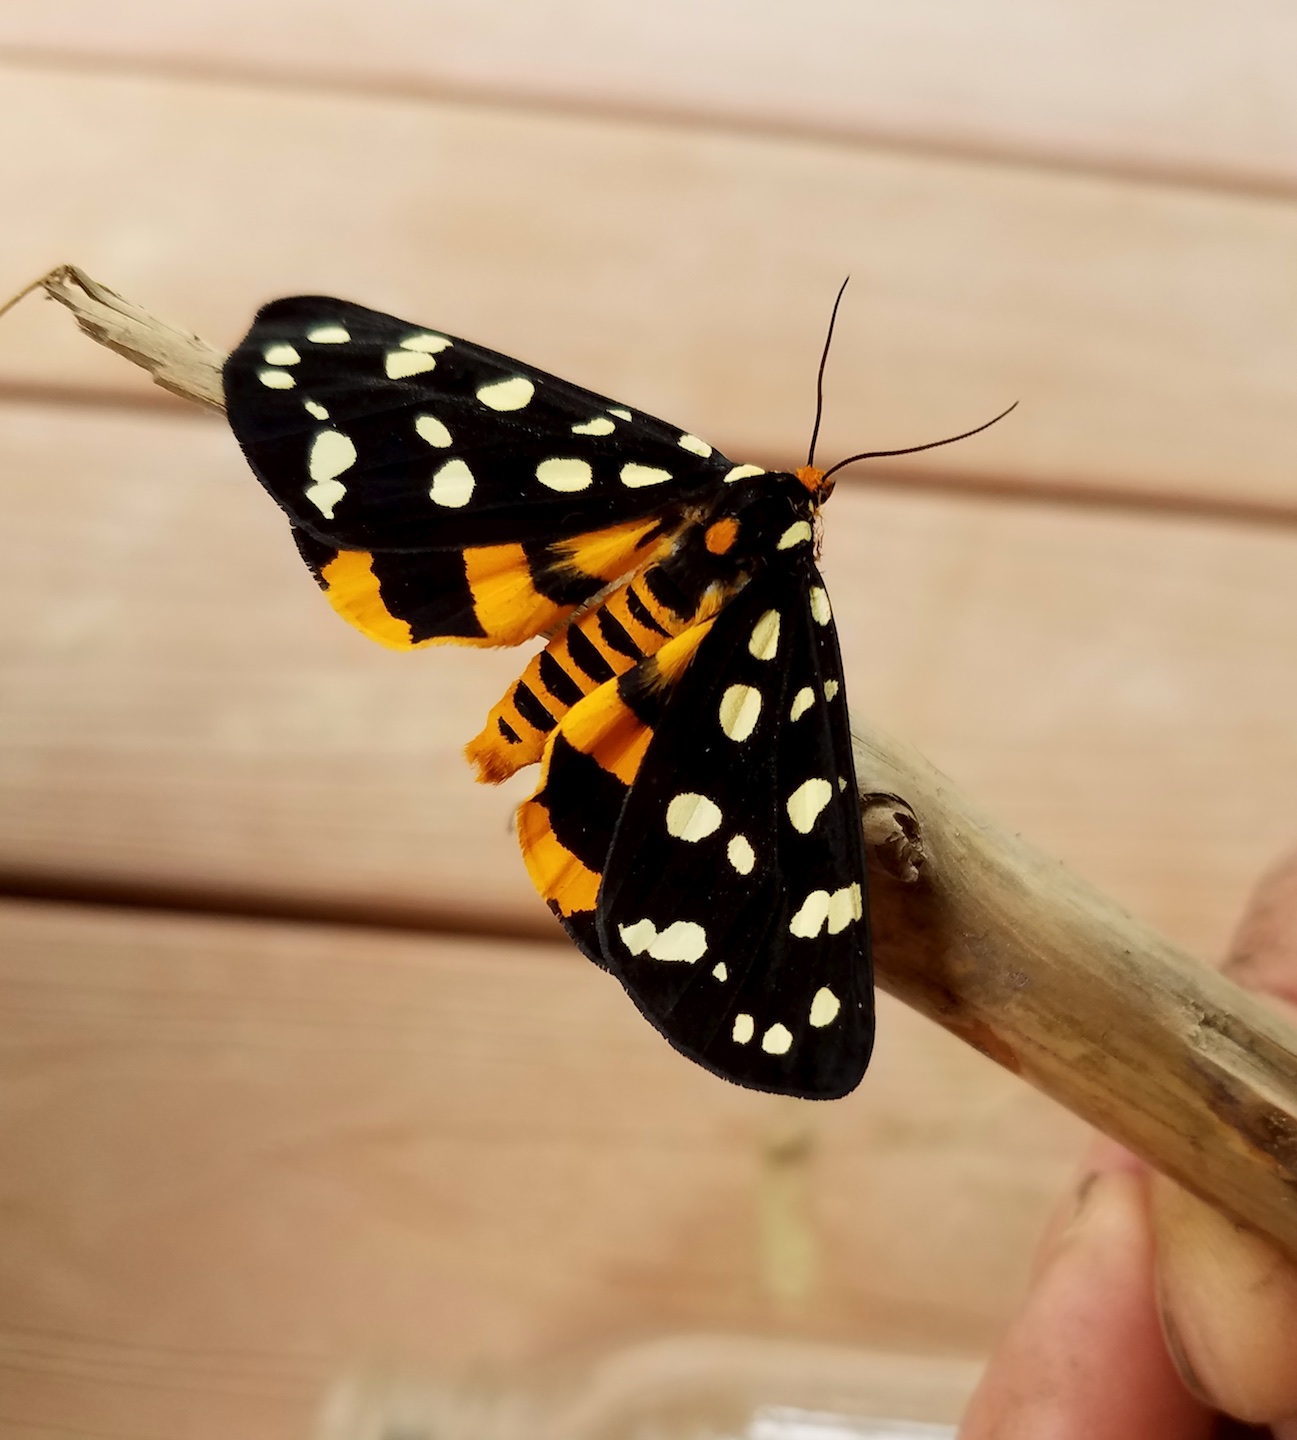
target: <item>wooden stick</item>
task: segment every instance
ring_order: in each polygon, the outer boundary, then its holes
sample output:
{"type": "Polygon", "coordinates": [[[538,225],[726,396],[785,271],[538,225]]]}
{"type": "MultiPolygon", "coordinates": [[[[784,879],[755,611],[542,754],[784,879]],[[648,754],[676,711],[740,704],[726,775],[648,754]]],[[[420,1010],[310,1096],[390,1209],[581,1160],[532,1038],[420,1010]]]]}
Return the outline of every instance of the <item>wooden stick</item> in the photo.
{"type": "MultiPolygon", "coordinates": [[[[1051,861],[981,816],[921,756],[857,724],[856,759],[862,786],[862,819],[873,862],[870,889],[876,965],[881,986],[1119,1141],[1230,1216],[1257,1229],[1297,1261],[1297,1031],[1240,987],[1183,954],[1051,861]]],[[[149,370],[163,389],[222,410],[221,354],[194,336],[168,326],[71,266],[62,266],[34,284],[68,308],[88,335],[149,370]]]]}

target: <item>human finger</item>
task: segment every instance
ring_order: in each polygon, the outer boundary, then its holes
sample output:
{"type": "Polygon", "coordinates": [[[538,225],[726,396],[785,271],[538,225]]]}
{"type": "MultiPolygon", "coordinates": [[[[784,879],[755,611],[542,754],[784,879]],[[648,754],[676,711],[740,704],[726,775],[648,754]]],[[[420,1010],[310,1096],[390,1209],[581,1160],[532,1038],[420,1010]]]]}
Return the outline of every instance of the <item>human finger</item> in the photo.
{"type": "Polygon", "coordinates": [[[1120,1149],[1109,1145],[1069,1199],[1066,1211],[1048,1229],[1027,1299],[1001,1341],[968,1408],[959,1434],[963,1440],[1127,1440],[1132,1436],[1158,1436],[1160,1440],[1201,1440],[1211,1432],[1212,1417],[1181,1383],[1163,1340],[1154,1296],[1153,1251],[1144,1181],[1120,1149]]]}

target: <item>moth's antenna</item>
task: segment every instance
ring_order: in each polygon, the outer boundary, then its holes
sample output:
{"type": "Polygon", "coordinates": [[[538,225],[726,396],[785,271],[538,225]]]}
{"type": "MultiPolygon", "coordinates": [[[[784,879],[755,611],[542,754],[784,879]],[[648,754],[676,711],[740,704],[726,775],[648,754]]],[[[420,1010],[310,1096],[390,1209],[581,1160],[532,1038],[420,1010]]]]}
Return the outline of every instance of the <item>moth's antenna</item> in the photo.
{"type": "Polygon", "coordinates": [[[840,461],[824,473],[823,478],[826,479],[837,471],[854,462],[867,459],[900,456],[937,448],[965,439],[980,433],[1004,418],[1016,408],[1019,402],[1015,401],[1008,408],[992,419],[973,429],[938,441],[905,448],[872,452],[863,452],[840,461]]]}
{"type": "Polygon", "coordinates": [[[844,279],[835,299],[832,310],[817,376],[815,418],[810,443],[807,462],[807,467],[813,467],[815,451],[823,410],[823,381],[840,301],[850,278],[844,279]]]}

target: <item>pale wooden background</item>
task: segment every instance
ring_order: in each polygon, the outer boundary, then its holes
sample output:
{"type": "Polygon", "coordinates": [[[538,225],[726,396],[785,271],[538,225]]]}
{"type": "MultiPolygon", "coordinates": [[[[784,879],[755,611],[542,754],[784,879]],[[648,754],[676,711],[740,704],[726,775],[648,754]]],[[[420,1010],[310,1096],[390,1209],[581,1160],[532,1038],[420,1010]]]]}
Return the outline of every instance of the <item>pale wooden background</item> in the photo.
{"type": "MultiPolygon", "coordinates": [[[[746,460],[796,463],[808,432],[814,363],[833,289],[853,274],[831,372],[823,457],[950,434],[1019,399],[1019,413],[977,441],[844,481],[829,511],[826,558],[855,707],[911,738],[987,806],[1200,956],[1218,955],[1251,880],[1297,831],[1297,19],[1281,0],[1191,0],[1169,13],[1151,0],[805,0],[797,6],[729,0],[505,0],[486,8],[435,0],[14,1],[0,10],[0,291],[66,260],[227,347],[260,301],[282,292],[331,291],[471,336],[670,418],[746,460]]],[[[725,1087],[673,1057],[608,980],[559,943],[514,854],[507,794],[474,788],[457,752],[519,663],[510,655],[383,653],[333,619],[221,425],[166,399],[33,300],[0,325],[3,703],[0,716],[0,1249],[0,1434],[31,1440],[304,1436],[321,1387],[356,1358],[397,1355],[428,1369],[523,1360],[622,1337],[705,1329],[806,1337],[978,1359],[1022,1290],[1033,1238],[1083,1139],[1077,1123],[929,1026],[884,1002],[876,1066],[858,1094],[830,1108],[786,1105],[725,1087]]]]}

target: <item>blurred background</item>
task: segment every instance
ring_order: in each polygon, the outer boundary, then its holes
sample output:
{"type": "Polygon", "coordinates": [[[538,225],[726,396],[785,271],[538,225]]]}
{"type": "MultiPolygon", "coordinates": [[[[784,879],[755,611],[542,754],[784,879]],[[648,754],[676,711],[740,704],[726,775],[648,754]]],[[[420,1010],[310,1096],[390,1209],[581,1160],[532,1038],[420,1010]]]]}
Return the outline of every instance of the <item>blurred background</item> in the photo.
{"type": "MultiPolygon", "coordinates": [[[[805,458],[819,349],[835,287],[851,274],[829,373],[821,458],[938,439],[1021,402],[1010,419],[966,444],[844,475],[826,518],[825,560],[855,709],[910,739],[983,805],[1200,957],[1218,958],[1250,882],[1297,834],[1297,20],[1279,0],[989,0],[765,0],[499,0],[485,8],[444,0],[11,0],[0,9],[0,292],[68,260],[163,317],[229,349],[264,299],[331,292],[479,341],[671,420],[741,460],[782,468],[805,458]]],[[[733,1090],[677,1058],[614,985],[566,946],[524,877],[509,818],[526,787],[475,787],[459,750],[521,663],[515,653],[383,652],[335,620],[219,419],[169,398],[35,297],[0,322],[0,684],[0,1432],[7,1436],[279,1440],[308,1434],[323,1390],[354,1366],[506,1376],[552,1358],[704,1331],[898,1356],[920,1418],[952,1419],[1025,1282],[1034,1237],[1083,1146],[1082,1126],[1002,1071],[883,997],[875,1066],[856,1095],[818,1108],[733,1090]]]]}

